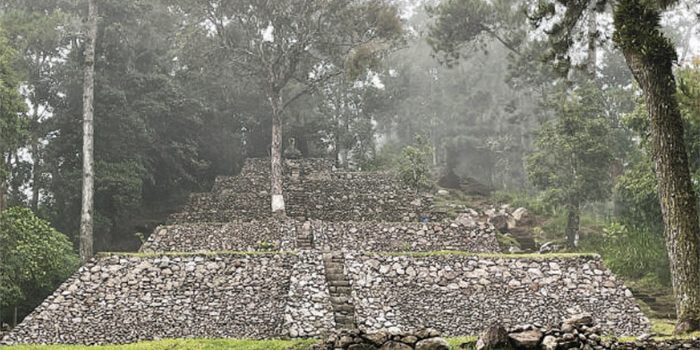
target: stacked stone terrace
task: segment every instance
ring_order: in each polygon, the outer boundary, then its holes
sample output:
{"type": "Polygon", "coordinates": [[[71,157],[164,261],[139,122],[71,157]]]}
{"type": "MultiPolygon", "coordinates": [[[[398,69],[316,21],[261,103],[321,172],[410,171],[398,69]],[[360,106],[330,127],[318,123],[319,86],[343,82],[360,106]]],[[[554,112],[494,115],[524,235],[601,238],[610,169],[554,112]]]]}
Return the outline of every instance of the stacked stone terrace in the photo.
{"type": "Polygon", "coordinates": [[[87,263],[5,338],[2,343],[53,343],[86,344],[125,343],[164,338],[295,338],[320,337],[336,329],[359,328],[369,331],[384,329],[413,331],[432,326],[449,336],[474,335],[496,320],[512,325],[523,323],[556,324],[573,313],[590,312],[600,319],[606,332],[618,335],[638,335],[648,330],[648,322],[640,312],[628,289],[610,273],[596,256],[503,256],[500,251],[493,228],[485,225],[466,226],[447,220],[443,214],[432,212],[432,198],[417,195],[386,174],[333,172],[331,163],[324,160],[306,160],[286,165],[287,220],[269,216],[269,164],[267,160],[248,160],[240,176],[218,178],[211,194],[194,194],[186,208],[151,235],[138,254],[104,254],[87,263]]]}

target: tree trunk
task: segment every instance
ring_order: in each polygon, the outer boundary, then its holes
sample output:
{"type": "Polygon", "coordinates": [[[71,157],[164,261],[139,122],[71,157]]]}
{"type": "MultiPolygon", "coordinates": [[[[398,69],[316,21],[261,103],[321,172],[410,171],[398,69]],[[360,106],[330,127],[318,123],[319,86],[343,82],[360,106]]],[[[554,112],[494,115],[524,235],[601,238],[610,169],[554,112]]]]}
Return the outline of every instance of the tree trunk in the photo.
{"type": "Polygon", "coordinates": [[[4,155],[0,152],[0,213],[7,208],[7,179],[2,173],[7,170],[4,155]]]}
{"type": "Polygon", "coordinates": [[[273,215],[282,217],[286,215],[283,193],[282,149],[282,129],[281,110],[282,102],[279,93],[273,93],[270,99],[272,110],[272,130],[271,153],[271,208],[273,215]]]}
{"type": "Polygon", "coordinates": [[[700,328],[700,227],[698,219],[696,198],[692,186],[689,169],[688,157],[685,146],[683,121],[676,96],[676,84],[672,69],[673,62],[677,58],[675,48],[658,30],[660,17],[657,10],[650,8],[640,0],[623,0],[617,5],[615,14],[616,42],[622,49],[628,65],[638,83],[644,92],[649,118],[651,149],[654,162],[659,196],[665,228],[664,233],[670,265],[678,318],[676,333],[686,333],[700,328]]]}
{"type": "Polygon", "coordinates": [[[579,240],[580,222],[580,206],[578,202],[573,201],[566,206],[567,214],[566,236],[567,240],[567,246],[572,249],[578,247],[579,240]]]}
{"type": "Polygon", "coordinates": [[[93,256],[93,216],[94,204],[93,200],[94,192],[94,161],[93,156],[94,122],[93,115],[95,50],[95,46],[97,31],[97,9],[96,0],[88,0],[88,12],[84,60],[83,107],[83,177],[82,202],[80,232],[80,257],[83,264],[93,256]]]}
{"type": "Polygon", "coordinates": [[[37,130],[34,130],[34,133],[31,146],[32,158],[33,163],[32,166],[32,189],[31,208],[37,213],[38,208],[40,185],[40,171],[39,158],[40,160],[39,151],[39,140],[37,136],[36,137],[37,130]]]}
{"type": "Polygon", "coordinates": [[[597,66],[597,20],[596,3],[595,1],[591,3],[591,7],[589,11],[588,26],[588,56],[587,67],[588,73],[594,80],[596,76],[597,66]]]}

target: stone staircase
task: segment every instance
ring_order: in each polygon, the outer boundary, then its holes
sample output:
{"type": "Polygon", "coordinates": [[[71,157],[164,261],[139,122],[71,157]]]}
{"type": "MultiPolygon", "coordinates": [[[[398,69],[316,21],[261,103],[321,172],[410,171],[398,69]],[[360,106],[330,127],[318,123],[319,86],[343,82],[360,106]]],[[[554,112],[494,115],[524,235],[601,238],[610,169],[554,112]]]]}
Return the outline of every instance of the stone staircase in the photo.
{"type": "Polygon", "coordinates": [[[339,252],[325,254],[323,258],[325,269],[326,280],[329,290],[334,317],[336,330],[351,329],[357,329],[355,318],[355,309],[352,300],[352,289],[351,284],[346,275],[344,270],[345,260],[343,254],[339,252]]]}
{"type": "Polygon", "coordinates": [[[314,250],[314,240],[312,227],[311,226],[311,222],[307,221],[302,224],[300,228],[297,228],[296,245],[298,250],[314,250]]]}

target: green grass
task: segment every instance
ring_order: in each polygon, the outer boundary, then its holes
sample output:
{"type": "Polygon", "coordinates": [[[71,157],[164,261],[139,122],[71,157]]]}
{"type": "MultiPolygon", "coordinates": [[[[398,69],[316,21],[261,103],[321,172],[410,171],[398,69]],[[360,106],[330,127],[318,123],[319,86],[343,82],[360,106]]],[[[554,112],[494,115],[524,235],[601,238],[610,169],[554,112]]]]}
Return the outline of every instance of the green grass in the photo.
{"type": "Polygon", "coordinates": [[[71,345],[24,345],[3,347],[3,350],[114,350],[187,350],[191,349],[206,350],[286,350],[302,350],[317,342],[316,340],[296,340],[292,341],[280,340],[245,340],[223,339],[188,339],[184,340],[172,339],[167,340],[153,341],[122,345],[89,346],[71,345]]]}
{"type": "MultiPolygon", "coordinates": [[[[474,349],[475,347],[475,343],[477,342],[478,338],[477,336],[462,336],[464,337],[459,337],[445,338],[448,343],[451,349],[460,349],[460,345],[465,343],[469,343],[474,344],[474,349]]],[[[472,347],[467,347],[467,349],[472,349],[472,347]]]]}
{"type": "Polygon", "coordinates": [[[509,259],[523,259],[540,260],[556,258],[565,259],[573,259],[582,258],[595,259],[599,258],[599,255],[594,253],[562,253],[540,254],[538,253],[522,254],[490,253],[478,253],[462,251],[432,251],[428,252],[386,252],[378,253],[376,254],[387,256],[399,256],[422,257],[447,256],[466,256],[484,258],[509,259]]]}
{"type": "Polygon", "coordinates": [[[239,255],[243,256],[266,255],[293,255],[297,253],[291,251],[201,251],[197,252],[101,252],[96,254],[96,257],[100,259],[116,256],[123,257],[154,258],[163,256],[174,257],[208,256],[232,256],[239,255]]]}

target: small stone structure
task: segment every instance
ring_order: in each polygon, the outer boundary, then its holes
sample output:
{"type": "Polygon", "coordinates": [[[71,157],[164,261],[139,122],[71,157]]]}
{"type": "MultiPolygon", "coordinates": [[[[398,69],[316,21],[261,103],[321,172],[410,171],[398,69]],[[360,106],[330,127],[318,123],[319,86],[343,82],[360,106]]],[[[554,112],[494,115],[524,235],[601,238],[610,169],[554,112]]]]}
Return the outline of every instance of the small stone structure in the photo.
{"type": "MultiPolygon", "coordinates": [[[[97,257],[84,266],[2,340],[0,344],[37,343],[95,344],[125,343],[164,338],[295,338],[318,337],[346,328],[380,333],[389,328],[394,336],[432,327],[447,335],[474,335],[491,322],[556,324],[573,313],[590,312],[600,319],[603,332],[619,335],[638,335],[648,330],[647,320],[641,315],[629,291],[603,265],[597,256],[501,256],[492,225],[446,220],[444,213],[434,212],[431,196],[418,196],[387,174],[333,172],[331,160],[302,160],[284,167],[298,169],[300,176],[286,185],[289,219],[279,220],[269,216],[269,160],[248,160],[240,177],[218,178],[211,194],[194,194],[184,212],[172,216],[171,224],[157,228],[138,254],[116,254],[97,257]],[[417,222],[419,218],[432,218],[428,223],[417,222]]],[[[418,335],[415,344],[413,338],[387,339],[397,349],[421,349],[418,335]]],[[[352,349],[373,349],[360,344],[352,349]]]]}
{"type": "Polygon", "coordinates": [[[375,350],[379,349],[398,350],[449,350],[449,346],[447,342],[440,337],[439,331],[432,329],[425,329],[409,333],[399,332],[396,330],[370,333],[360,330],[355,329],[353,330],[344,330],[328,337],[320,344],[312,348],[312,350],[375,350]]]}

